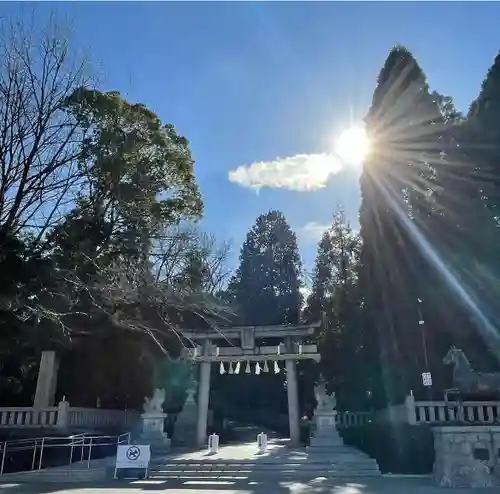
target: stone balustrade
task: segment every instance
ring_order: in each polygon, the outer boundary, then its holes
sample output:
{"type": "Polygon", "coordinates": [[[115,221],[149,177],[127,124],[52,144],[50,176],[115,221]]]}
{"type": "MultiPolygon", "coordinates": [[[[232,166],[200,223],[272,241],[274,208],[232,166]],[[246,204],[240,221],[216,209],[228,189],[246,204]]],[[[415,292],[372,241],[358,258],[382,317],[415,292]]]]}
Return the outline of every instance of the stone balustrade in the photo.
{"type": "MultiPolygon", "coordinates": [[[[460,421],[478,424],[500,424],[500,402],[463,402],[461,411],[443,401],[416,401],[413,396],[408,396],[403,404],[389,407],[373,413],[367,412],[361,412],[339,411],[336,418],[338,428],[344,428],[361,426],[373,421],[378,422],[388,421],[413,425],[423,424],[438,425],[460,421]]],[[[139,421],[140,413],[133,411],[113,410],[94,408],[71,407],[68,402],[62,401],[58,406],[38,408],[30,407],[0,407],[0,428],[53,428],[57,427],[90,428],[122,427],[128,429],[132,428],[139,421]]]]}
{"type": "Polygon", "coordinates": [[[459,420],[466,422],[479,423],[490,423],[488,424],[500,423],[500,402],[463,402],[461,411],[454,406],[452,406],[444,402],[415,402],[415,419],[417,423],[440,423],[453,422],[459,420]],[[461,413],[464,417],[459,417],[461,413]]]}
{"type": "Polygon", "coordinates": [[[394,405],[382,410],[375,412],[373,417],[375,421],[380,422],[387,421],[393,423],[406,423],[411,425],[426,424],[435,425],[460,422],[479,424],[500,424],[500,401],[470,402],[464,402],[458,407],[456,404],[448,403],[444,401],[416,401],[413,395],[406,397],[405,403],[398,405],[394,405]]]}
{"type": "Polygon", "coordinates": [[[353,427],[361,426],[365,425],[371,421],[372,415],[370,412],[357,412],[343,411],[339,411],[336,416],[336,424],[339,429],[353,427]]]}
{"type": "Polygon", "coordinates": [[[48,428],[55,427],[57,423],[58,407],[51,407],[40,409],[35,409],[31,407],[0,407],[0,428],[34,427],[48,428]]]}
{"type": "Polygon", "coordinates": [[[53,428],[94,429],[98,429],[118,427],[129,430],[137,424],[140,417],[139,412],[131,411],[102,409],[98,408],[94,409],[90,408],[72,407],[65,401],[61,401],[57,407],[33,408],[35,407],[0,407],[0,428],[43,428],[48,429],[53,428]]]}
{"type": "Polygon", "coordinates": [[[119,426],[128,429],[133,428],[138,422],[141,415],[137,412],[132,411],[116,410],[81,408],[70,407],[68,411],[68,425],[71,427],[89,427],[99,429],[97,428],[115,427],[119,426]]]}

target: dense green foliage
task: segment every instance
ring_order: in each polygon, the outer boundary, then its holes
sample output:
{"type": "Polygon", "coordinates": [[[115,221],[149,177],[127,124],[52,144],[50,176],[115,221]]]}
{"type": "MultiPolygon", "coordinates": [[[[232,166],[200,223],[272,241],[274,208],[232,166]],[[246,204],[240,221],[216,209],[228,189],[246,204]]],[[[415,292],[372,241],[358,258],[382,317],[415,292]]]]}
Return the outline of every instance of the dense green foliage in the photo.
{"type": "Polygon", "coordinates": [[[371,358],[380,361],[378,387],[373,390],[379,401],[399,402],[410,391],[425,397],[420,375],[429,369],[434,375],[434,392],[442,397],[442,390],[451,385],[449,375],[444,371],[442,359],[451,343],[463,348],[476,369],[494,368],[494,353],[499,360],[497,329],[484,322],[483,315],[493,321],[498,305],[485,291],[496,290],[498,275],[493,254],[498,234],[497,220],[490,211],[487,174],[484,168],[493,146],[484,146],[485,131],[476,132],[481,125],[492,128],[491,116],[481,113],[482,99],[494,71],[489,73],[478,101],[472,105],[471,116],[466,120],[454,109],[451,99],[430,91],[423,72],[410,52],[399,46],[391,51],[381,72],[366,121],[373,140],[373,148],[365,163],[361,180],[362,202],[360,217],[362,243],[360,284],[365,303],[365,332],[372,333],[372,343],[366,349],[371,358]]]}

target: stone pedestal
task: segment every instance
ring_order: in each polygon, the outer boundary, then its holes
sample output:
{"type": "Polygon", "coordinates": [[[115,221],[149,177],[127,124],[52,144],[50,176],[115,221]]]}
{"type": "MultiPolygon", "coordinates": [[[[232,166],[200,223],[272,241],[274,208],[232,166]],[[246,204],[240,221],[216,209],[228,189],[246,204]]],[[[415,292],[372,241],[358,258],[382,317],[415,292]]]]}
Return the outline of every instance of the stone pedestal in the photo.
{"type": "Polygon", "coordinates": [[[172,441],[174,445],[193,446],[197,444],[196,428],[197,426],[197,406],[194,399],[195,387],[192,387],[188,392],[187,398],[182,410],[178,415],[175,423],[172,441]]]}
{"type": "Polygon", "coordinates": [[[310,444],[310,448],[329,448],[343,446],[343,442],[336,427],[336,418],[337,412],[333,410],[316,410],[314,415],[315,423],[315,431],[314,435],[311,439],[310,444]]]}
{"type": "Polygon", "coordinates": [[[142,423],[142,432],[139,441],[142,444],[150,444],[152,454],[158,455],[170,449],[171,442],[164,430],[164,424],[167,414],[160,412],[146,412],[141,415],[142,423]]]}
{"type": "Polygon", "coordinates": [[[500,486],[500,465],[498,456],[500,449],[500,426],[445,426],[433,428],[434,439],[435,459],[433,477],[436,484],[441,487],[462,488],[484,488],[500,486]]]}

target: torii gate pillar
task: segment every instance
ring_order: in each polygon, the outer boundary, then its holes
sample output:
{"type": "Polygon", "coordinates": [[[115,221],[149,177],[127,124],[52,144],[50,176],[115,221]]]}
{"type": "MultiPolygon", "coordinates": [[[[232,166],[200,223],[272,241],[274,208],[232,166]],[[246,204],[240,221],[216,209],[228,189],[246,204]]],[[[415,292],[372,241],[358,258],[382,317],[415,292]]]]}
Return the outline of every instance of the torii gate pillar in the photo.
{"type": "Polygon", "coordinates": [[[296,364],[294,360],[286,360],[286,369],[288,408],[289,422],[290,442],[292,446],[297,446],[300,442],[299,408],[298,395],[296,368],[296,364]]]}
{"type": "MultiPolygon", "coordinates": [[[[207,437],[207,429],[208,413],[210,390],[210,384],[211,362],[203,361],[200,364],[199,388],[198,391],[197,416],[197,442],[198,446],[202,446],[206,445],[207,437]]],[[[205,344],[205,351],[210,346],[205,344]]]]}

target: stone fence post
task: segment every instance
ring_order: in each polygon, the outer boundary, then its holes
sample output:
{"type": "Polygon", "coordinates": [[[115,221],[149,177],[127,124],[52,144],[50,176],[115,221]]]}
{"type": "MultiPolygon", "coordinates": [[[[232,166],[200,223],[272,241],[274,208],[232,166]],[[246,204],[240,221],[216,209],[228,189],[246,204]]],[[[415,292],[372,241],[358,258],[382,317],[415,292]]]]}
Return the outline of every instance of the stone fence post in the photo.
{"type": "Polygon", "coordinates": [[[415,397],[412,395],[408,395],[405,399],[405,403],[407,422],[410,425],[416,425],[417,423],[416,411],[415,404],[415,397]]]}
{"type": "Polygon", "coordinates": [[[58,403],[58,411],[57,418],[56,427],[63,429],[68,427],[69,423],[69,402],[64,399],[58,403]]]}

